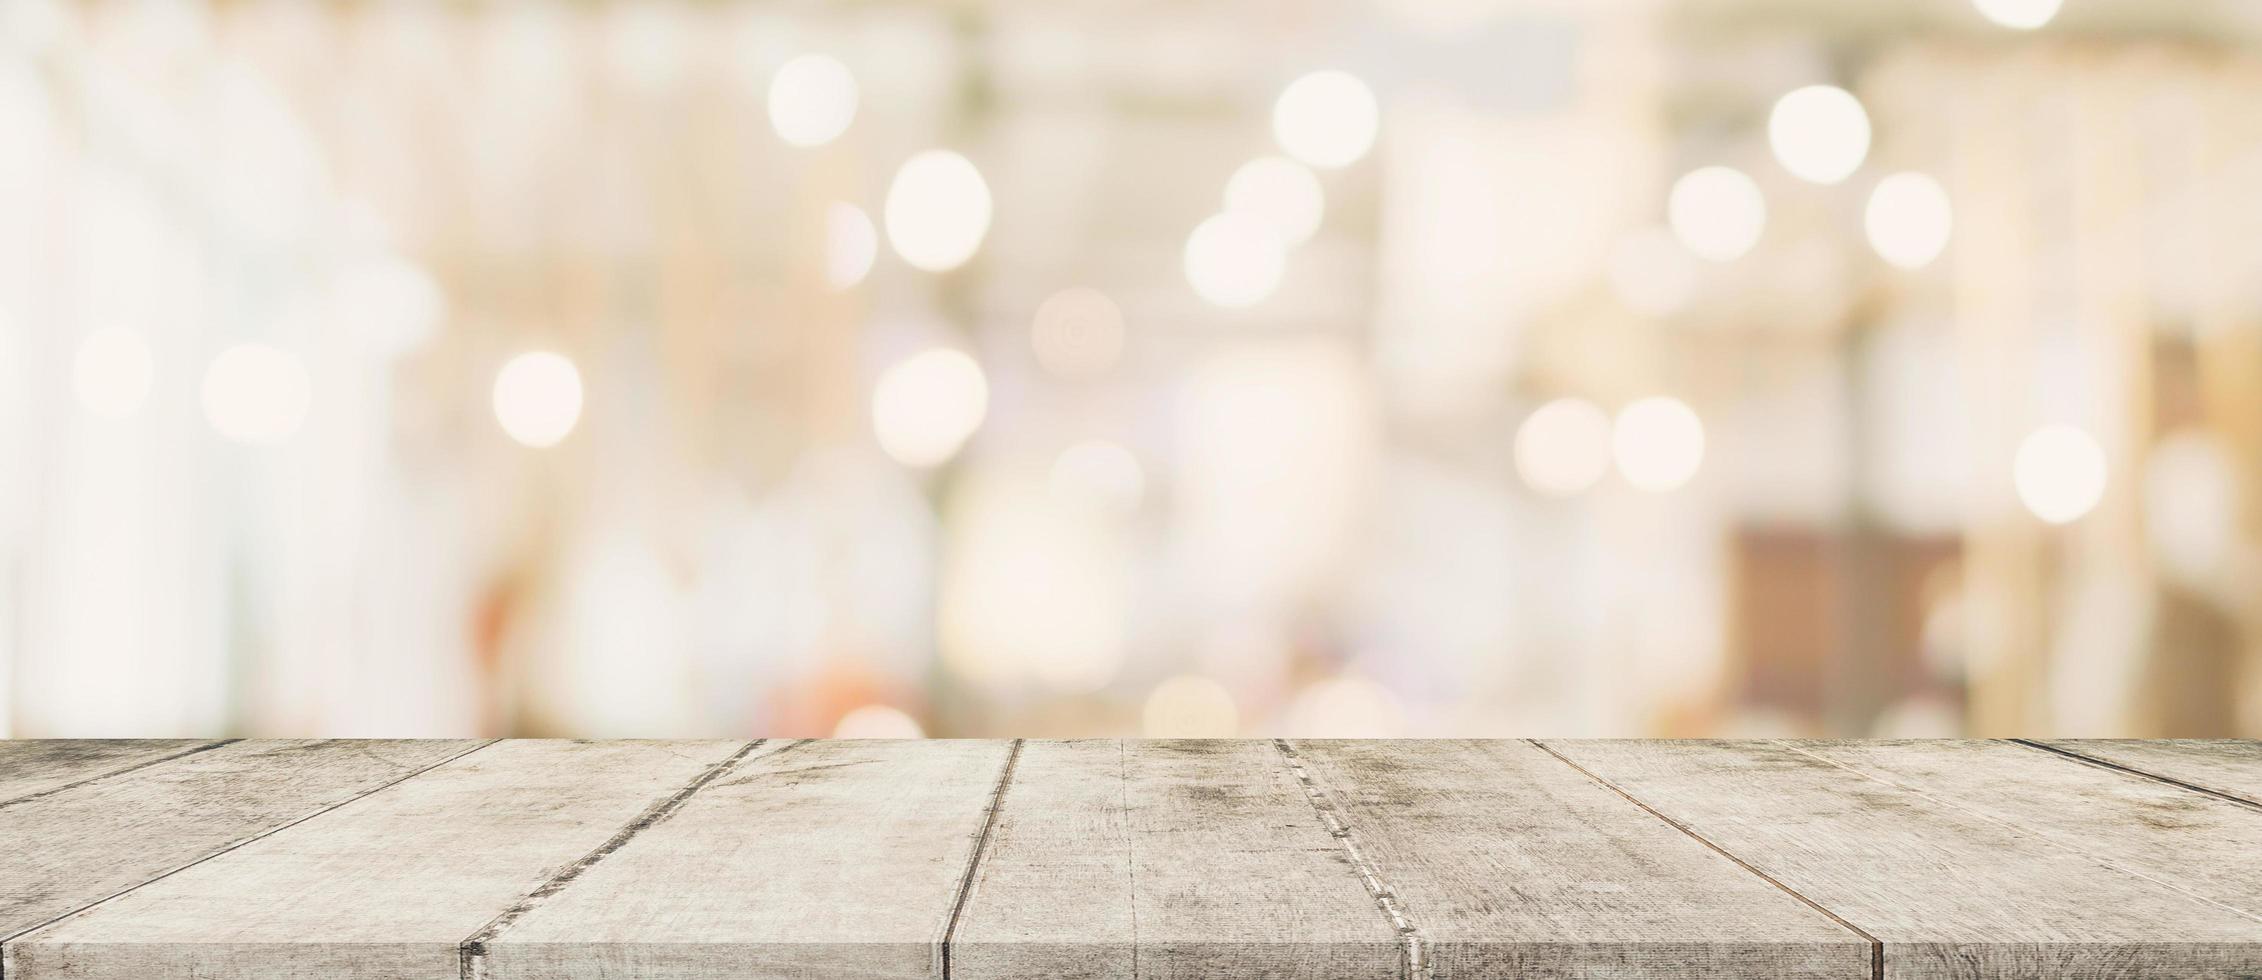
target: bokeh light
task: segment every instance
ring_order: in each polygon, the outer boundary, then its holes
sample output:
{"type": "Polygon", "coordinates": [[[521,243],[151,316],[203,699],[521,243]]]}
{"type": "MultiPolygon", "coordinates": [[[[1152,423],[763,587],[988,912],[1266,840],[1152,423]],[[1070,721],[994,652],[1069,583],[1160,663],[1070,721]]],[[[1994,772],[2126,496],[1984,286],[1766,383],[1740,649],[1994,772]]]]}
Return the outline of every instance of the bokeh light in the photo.
{"type": "Polygon", "coordinates": [[[0,2],[0,307],[0,691],[0,735],[823,735],[1739,734],[2063,732],[2194,737],[2253,734],[2262,688],[2228,682],[2262,641],[2262,381],[2256,371],[2262,130],[2245,122],[2262,89],[2240,5],[1994,0],[1907,5],[1881,17],[1767,0],[1514,7],[1495,0],[1404,0],[1297,8],[1286,32],[1262,5],[1173,9],[1137,24],[1106,6],[574,3],[0,2]]]}
{"type": "Polygon", "coordinates": [[[995,691],[1024,691],[1054,695],[1089,695],[1109,685],[1124,666],[1131,599],[1120,523],[1088,507],[1064,505],[1038,473],[970,469],[949,498],[950,527],[936,608],[941,653],[954,671],[971,683],[995,691]]]}
{"type": "Polygon", "coordinates": [[[534,449],[555,446],[569,435],[578,423],[583,405],[583,390],[579,371],[570,359],[552,351],[530,351],[510,358],[497,373],[492,390],[492,408],[499,425],[512,440],[534,449]]]}
{"type": "Polygon", "coordinates": [[[876,259],[879,245],[877,230],[863,210],[846,202],[834,202],[827,207],[825,229],[825,277],[828,287],[837,290],[849,289],[862,282],[869,274],[876,259]]]}
{"type": "Polygon", "coordinates": [[[787,61],[776,72],[769,86],[767,104],[772,127],[782,140],[797,147],[816,147],[832,141],[847,129],[857,112],[859,94],[855,78],[848,68],[838,60],[825,54],[805,54],[787,61]]]}
{"type": "Polygon", "coordinates": [[[1883,260],[1904,269],[1920,269],[1942,254],[1950,239],[1954,218],[1948,195],[1937,181],[1923,173],[1903,172],[1884,177],[1871,192],[1864,214],[1864,229],[1872,247],[1883,260]]]}
{"type": "Polygon", "coordinates": [[[1667,492],[1685,485],[1699,471],[1705,452],[1705,435],[1699,416],[1685,403],[1672,397],[1656,396],[1635,401],[1620,410],[1613,430],[1612,449],[1621,475],[1635,488],[1652,492],[1667,492]]]}
{"type": "Polygon", "coordinates": [[[1105,293],[1089,287],[1073,286],[1055,292],[1039,304],[1031,320],[1031,348],[1041,368],[1063,378],[1079,378],[1100,375],[1113,368],[1121,356],[1125,342],[1125,318],[1121,307],[1105,293]]]}
{"type": "Polygon", "coordinates": [[[1375,141],[1379,125],[1379,107],[1375,96],[1365,82],[1345,71],[1318,70],[1297,78],[1283,89],[1275,104],[1272,119],[1274,137],[1288,155],[1308,165],[1323,168],[1341,168],[1367,155],[1375,141]]]}
{"type": "Polygon", "coordinates": [[[2066,524],[2084,517],[2102,500],[2107,484],[2107,462],[2102,448],[2088,432],[2070,425],[2052,424],[2036,429],[2021,441],[2013,462],[2013,480],[2018,498],[2034,516],[2050,524],[2066,524]]]}
{"type": "Polygon", "coordinates": [[[1724,166],[1708,166],[1689,172],[1675,182],[1668,197],[1668,223],[1681,244],[1697,256],[1717,262],[1731,261],[1749,253],[1759,240],[1766,225],[1766,204],[1760,189],[1752,179],[1740,171],[1724,166]]]}
{"type": "Polygon", "coordinates": [[[109,418],[121,418],[134,414],[148,398],[154,374],[154,360],[148,344],[138,332],[120,327],[105,327],[89,333],[79,344],[73,357],[72,374],[73,391],[80,405],[94,415],[109,418]]]}
{"type": "Polygon", "coordinates": [[[2057,15],[2064,0],[1973,0],[1974,7],[1986,19],[2000,26],[2022,30],[2033,30],[2046,25],[2057,15]]]}
{"type": "Polygon", "coordinates": [[[1872,136],[1869,119],[1859,100],[1846,90],[1830,85],[1809,85],[1786,94],[1776,102],[1769,117],[1768,137],[1777,161],[1792,174],[1810,182],[1831,185],[1839,183],[1858,169],[1868,153],[1872,136]]]}
{"type": "Polygon", "coordinates": [[[1269,155],[1253,160],[1239,167],[1228,180],[1224,193],[1224,211],[1255,217],[1267,223],[1277,232],[1285,244],[1292,246],[1309,240],[1320,227],[1325,208],[1324,190],[1318,176],[1297,161],[1269,155]]]}
{"type": "Polygon", "coordinates": [[[1207,218],[1190,233],[1183,252],[1183,267],[1188,282],[1199,296],[1215,305],[1228,308],[1245,308],[1261,302],[1277,291],[1285,272],[1286,258],[1284,241],[1269,223],[1240,213],[1224,213],[1207,218]]]}
{"type": "Polygon", "coordinates": [[[903,465],[920,468],[933,467],[950,459],[979,427],[988,409],[988,383],[980,366],[966,352],[939,348],[923,351],[891,366],[881,375],[872,393],[871,410],[874,433],[883,451],[903,465]]]}
{"type": "Polygon", "coordinates": [[[1146,481],[1144,469],[1131,451],[1119,444],[1103,440],[1086,440],[1064,449],[1055,459],[1049,475],[1049,486],[1056,497],[1072,504],[1095,505],[1117,513],[1135,513],[1143,499],[1146,481]]]}
{"type": "Polygon", "coordinates": [[[1599,407],[1583,398],[1567,397],[1548,402],[1530,414],[1519,427],[1515,436],[1514,455],[1518,475],[1534,490],[1550,496],[1570,496],[1590,488],[1608,472],[1611,463],[1612,431],[1610,417],[1599,407]]]}
{"type": "Polygon", "coordinates": [[[1232,694],[1214,680],[1196,675],[1182,675],[1169,678],[1156,685],[1148,695],[1141,714],[1141,735],[1150,738],[1231,738],[1239,733],[1239,713],[1232,694]]]}
{"type": "Polygon", "coordinates": [[[248,343],[231,347],[213,358],[206,370],[201,385],[201,402],[205,418],[215,431],[231,441],[251,445],[269,445],[287,440],[305,425],[312,402],[312,386],[307,370],[296,355],[262,344],[248,343]]]}
{"type": "Polygon", "coordinates": [[[964,264],[977,252],[988,231],[992,217],[992,201],[988,186],[975,166],[963,156],[946,150],[926,150],[912,156],[897,171],[886,197],[884,219],[889,242],[902,259],[916,268],[932,272],[948,271],[964,264]]]}
{"type": "Polygon", "coordinates": [[[835,726],[831,737],[842,739],[913,739],[923,737],[924,733],[917,721],[900,709],[880,704],[868,704],[847,712],[835,726]]]}

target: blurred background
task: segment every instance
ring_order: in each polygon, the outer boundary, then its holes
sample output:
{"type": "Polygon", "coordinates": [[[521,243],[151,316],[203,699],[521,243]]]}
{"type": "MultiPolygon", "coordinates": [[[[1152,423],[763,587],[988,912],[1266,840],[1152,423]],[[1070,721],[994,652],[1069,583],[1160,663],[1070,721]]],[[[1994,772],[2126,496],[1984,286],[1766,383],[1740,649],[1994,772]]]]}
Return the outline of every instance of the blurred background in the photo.
{"type": "Polygon", "coordinates": [[[61,735],[2262,735],[2262,6],[2233,0],[1233,0],[730,2],[726,0],[7,0],[0,4],[0,734],[61,735]]]}

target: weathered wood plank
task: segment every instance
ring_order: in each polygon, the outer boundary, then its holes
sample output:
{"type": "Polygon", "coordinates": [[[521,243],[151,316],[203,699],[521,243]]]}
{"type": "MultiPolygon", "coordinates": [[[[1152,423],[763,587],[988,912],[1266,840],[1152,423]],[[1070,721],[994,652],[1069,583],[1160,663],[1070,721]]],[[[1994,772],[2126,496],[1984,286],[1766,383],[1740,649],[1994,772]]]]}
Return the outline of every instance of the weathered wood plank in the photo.
{"type": "Polygon", "coordinates": [[[2009,741],[1921,741],[1794,741],[1785,744],[1949,805],[1961,807],[2031,832],[2182,892],[2246,912],[2262,923],[2262,810],[2133,774],[2087,764],[2009,741]]]}
{"type": "MultiPolygon", "coordinates": [[[[269,741],[231,743],[0,807],[0,841],[8,842],[0,880],[0,955],[13,956],[23,933],[271,831],[343,803],[478,746],[478,742],[269,741]]],[[[27,976],[11,964],[5,968],[10,980],[27,976]]]]}
{"type": "Polygon", "coordinates": [[[2049,838],[1839,767],[1788,745],[1710,742],[1548,741],[1549,747],[1883,942],[1885,975],[1898,978],[2243,976],[2262,972],[2262,921],[2115,868],[2049,838]]]}
{"type": "Polygon", "coordinates": [[[1547,977],[1684,978],[1871,977],[1873,948],[1869,939],[1751,872],[1541,749],[1523,741],[1302,741],[1295,746],[1320,783],[1328,788],[1365,853],[1418,927],[1437,978],[1547,977]]]}
{"type": "MultiPolygon", "coordinates": [[[[7,980],[140,980],[180,976],[209,980],[456,980],[461,942],[561,871],[584,859],[650,808],[746,746],[743,742],[574,742],[528,740],[497,743],[88,910],[11,943],[7,980]]],[[[285,787],[246,782],[227,789],[236,799],[284,795],[285,787]]],[[[294,781],[321,777],[321,767],[309,758],[284,770],[294,781]]],[[[362,755],[393,755],[400,750],[385,743],[345,743],[362,755]]]]}
{"type": "Polygon", "coordinates": [[[2040,744],[2063,751],[2185,783],[2262,806],[2262,741],[2248,740],[2042,740],[2040,744]]]}
{"type": "Polygon", "coordinates": [[[212,741],[188,740],[143,740],[81,739],[0,741],[0,806],[25,798],[50,793],[77,783],[113,775],[222,743],[212,741]]]}
{"type": "Polygon", "coordinates": [[[1399,939],[1277,753],[1264,741],[1097,741],[1027,742],[952,943],[953,980],[1050,980],[1054,978],[1397,978],[1399,939]]]}
{"type": "Polygon", "coordinates": [[[943,937],[1013,749],[1010,743],[994,741],[842,741],[797,743],[747,758],[683,803],[669,818],[648,827],[488,937],[472,961],[476,975],[501,980],[676,980],[935,976],[943,937]]]}

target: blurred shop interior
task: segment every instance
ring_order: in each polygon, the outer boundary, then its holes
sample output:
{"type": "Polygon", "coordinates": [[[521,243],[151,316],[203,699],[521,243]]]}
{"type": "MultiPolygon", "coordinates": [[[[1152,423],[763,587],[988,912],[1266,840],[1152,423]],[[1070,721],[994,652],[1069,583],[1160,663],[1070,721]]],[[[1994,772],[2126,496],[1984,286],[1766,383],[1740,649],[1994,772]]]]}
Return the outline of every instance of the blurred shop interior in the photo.
{"type": "Polygon", "coordinates": [[[4,0],[0,12],[0,735],[1633,736],[2262,736],[2262,5],[2232,0],[849,0],[4,0]]]}

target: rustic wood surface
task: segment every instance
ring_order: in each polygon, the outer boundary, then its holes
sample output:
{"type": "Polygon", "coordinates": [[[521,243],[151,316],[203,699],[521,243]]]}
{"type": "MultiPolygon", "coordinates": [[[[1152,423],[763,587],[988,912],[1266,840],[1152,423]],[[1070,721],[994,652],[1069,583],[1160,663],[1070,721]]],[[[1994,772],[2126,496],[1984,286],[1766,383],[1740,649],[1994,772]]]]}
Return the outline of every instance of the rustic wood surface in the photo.
{"type": "Polygon", "coordinates": [[[952,976],[996,980],[1081,977],[1387,978],[1400,976],[1401,942],[1274,745],[1260,741],[1118,741],[1026,742],[953,941],[952,976]]]}
{"type": "Polygon", "coordinates": [[[1415,916],[1438,977],[1604,976],[1634,978],[1846,977],[1868,972],[1872,949],[1868,938],[1678,830],[1543,749],[1521,741],[1411,742],[1302,742],[1297,749],[1343,807],[1343,815],[1381,875],[1415,916]]]}
{"type": "Polygon", "coordinates": [[[1065,741],[514,742],[0,742],[0,980],[503,980],[1263,978],[2114,978],[2262,977],[2262,742],[1065,741]]]}
{"type": "Polygon", "coordinates": [[[234,742],[0,804],[0,842],[6,842],[5,866],[0,866],[0,976],[37,975],[8,965],[23,952],[22,935],[55,920],[141,889],[291,824],[311,818],[409,776],[479,744],[339,741],[234,742]]]}
{"type": "Polygon", "coordinates": [[[0,741],[0,805],[50,793],[87,781],[115,774],[144,765],[224,744],[183,740],[48,740],[44,741],[0,741]]]}
{"type": "Polygon", "coordinates": [[[2214,740],[2054,740],[2032,744],[2072,755],[2149,774],[2262,806],[2262,741],[2214,740]]]}
{"type": "MultiPolygon", "coordinates": [[[[2125,870],[2022,825],[2001,821],[1828,761],[1791,743],[1629,742],[1549,742],[1550,747],[1773,880],[1825,908],[1882,943],[1882,975],[1900,978],[2001,977],[2246,977],[2262,974],[2262,920],[2125,870]]],[[[2038,754],[2028,764],[2079,764],[2038,754]]],[[[2084,806],[2079,798],[2054,800],[2060,806],[2084,806]]],[[[2094,779],[2119,778],[2091,766],[2094,779]]]]}

